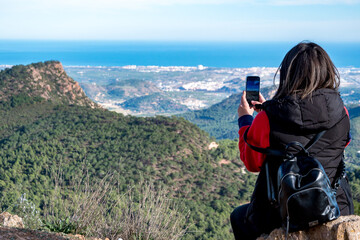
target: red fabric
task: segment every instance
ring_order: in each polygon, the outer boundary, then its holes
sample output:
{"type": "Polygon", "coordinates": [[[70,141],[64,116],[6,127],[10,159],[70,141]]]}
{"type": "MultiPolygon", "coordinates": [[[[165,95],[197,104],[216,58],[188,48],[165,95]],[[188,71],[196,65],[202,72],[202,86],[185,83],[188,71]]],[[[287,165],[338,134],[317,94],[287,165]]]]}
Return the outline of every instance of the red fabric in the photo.
{"type": "Polygon", "coordinates": [[[344,105],[344,108],[346,112],[346,113],[350,119],[349,113],[346,107],[344,105]]]}
{"type": "Polygon", "coordinates": [[[244,133],[248,127],[250,127],[247,137],[249,143],[252,145],[263,148],[266,148],[270,146],[269,137],[270,133],[270,129],[269,120],[265,112],[266,111],[261,111],[255,118],[253,122],[250,126],[245,126],[241,127],[239,131],[239,142],[240,158],[244,163],[247,169],[252,172],[259,172],[262,165],[265,159],[266,155],[255,151],[250,148],[245,142],[243,138],[244,133]]]}

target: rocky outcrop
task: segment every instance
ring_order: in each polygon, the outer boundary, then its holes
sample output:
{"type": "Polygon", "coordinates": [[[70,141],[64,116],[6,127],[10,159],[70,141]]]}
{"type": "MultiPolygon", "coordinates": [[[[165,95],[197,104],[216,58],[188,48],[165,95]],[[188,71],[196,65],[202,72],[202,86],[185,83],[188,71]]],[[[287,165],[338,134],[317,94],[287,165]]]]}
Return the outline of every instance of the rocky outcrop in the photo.
{"type": "Polygon", "coordinates": [[[11,215],[11,214],[7,212],[4,212],[0,214],[0,226],[9,227],[24,228],[23,219],[16,215],[11,215]]]}
{"type": "Polygon", "coordinates": [[[211,142],[208,147],[209,150],[214,149],[216,149],[219,145],[215,142],[211,142]]]}
{"type": "MultiPolygon", "coordinates": [[[[103,239],[91,237],[87,238],[81,235],[75,235],[59,233],[47,232],[35,230],[26,229],[22,228],[0,227],[0,240],[101,240],[103,239]]],[[[103,240],[110,240],[107,238],[103,240]]]]}
{"type": "Polygon", "coordinates": [[[100,107],[87,97],[79,84],[67,75],[61,63],[57,61],[48,61],[26,65],[27,66],[20,65],[14,66],[11,68],[0,71],[0,101],[4,102],[8,101],[17,96],[39,97],[45,100],[51,101],[55,103],[75,105],[88,106],[95,108],[100,107]]]}
{"type": "MultiPolygon", "coordinates": [[[[350,215],[352,216],[343,216],[335,220],[309,229],[310,230],[290,233],[288,237],[289,240],[356,240],[360,239],[360,216],[350,215]]],[[[268,235],[263,235],[256,240],[285,240],[285,231],[280,228],[274,230],[268,235]]]]}
{"type": "MultiPolygon", "coordinates": [[[[31,240],[47,239],[58,240],[102,240],[101,238],[89,237],[89,238],[82,235],[76,234],[77,235],[58,233],[51,233],[34,230],[26,229],[25,230],[22,218],[16,215],[12,215],[8,212],[4,212],[0,214],[0,240],[7,240],[11,239],[16,240],[26,240],[24,239],[31,240]]],[[[109,240],[107,237],[103,240],[109,240]]]]}

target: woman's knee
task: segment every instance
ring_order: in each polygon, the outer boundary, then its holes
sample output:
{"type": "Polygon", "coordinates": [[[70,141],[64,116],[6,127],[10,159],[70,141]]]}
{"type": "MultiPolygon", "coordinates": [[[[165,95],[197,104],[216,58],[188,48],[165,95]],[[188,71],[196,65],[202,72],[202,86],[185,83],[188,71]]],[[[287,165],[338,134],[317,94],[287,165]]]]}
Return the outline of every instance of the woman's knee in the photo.
{"type": "Polygon", "coordinates": [[[230,216],[231,223],[234,235],[236,240],[240,240],[238,239],[245,240],[256,239],[256,238],[259,234],[255,231],[251,225],[245,221],[246,217],[246,215],[249,204],[245,204],[234,209],[230,216]]]}
{"type": "Polygon", "coordinates": [[[242,205],[234,209],[230,216],[230,219],[232,223],[237,222],[244,222],[244,220],[246,216],[247,209],[249,204],[244,204],[246,205],[242,205]]]}

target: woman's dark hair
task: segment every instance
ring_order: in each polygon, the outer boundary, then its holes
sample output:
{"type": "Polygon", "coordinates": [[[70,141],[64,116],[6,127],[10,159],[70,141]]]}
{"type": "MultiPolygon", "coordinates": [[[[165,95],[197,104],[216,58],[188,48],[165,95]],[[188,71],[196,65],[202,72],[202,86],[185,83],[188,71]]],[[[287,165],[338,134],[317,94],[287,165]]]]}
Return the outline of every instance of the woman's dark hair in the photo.
{"type": "Polygon", "coordinates": [[[338,71],[328,55],[323,48],[316,44],[311,42],[302,42],[293,47],[285,56],[280,66],[275,74],[274,81],[279,69],[280,71],[280,81],[279,86],[274,98],[278,98],[291,95],[295,95],[303,99],[311,95],[313,91],[322,88],[328,88],[337,90],[340,84],[340,77],[338,71]]]}

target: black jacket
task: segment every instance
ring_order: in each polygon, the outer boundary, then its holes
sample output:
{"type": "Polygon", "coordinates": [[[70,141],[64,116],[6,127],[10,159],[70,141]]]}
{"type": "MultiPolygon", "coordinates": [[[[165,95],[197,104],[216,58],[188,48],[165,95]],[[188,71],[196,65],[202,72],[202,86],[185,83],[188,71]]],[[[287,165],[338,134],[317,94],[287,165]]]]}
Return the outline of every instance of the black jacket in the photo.
{"type": "MultiPolygon", "coordinates": [[[[305,145],[316,134],[323,130],[327,130],[320,140],[310,149],[310,154],[316,157],[322,164],[330,180],[334,181],[345,148],[350,140],[349,129],[350,131],[350,121],[346,110],[338,92],[330,89],[321,89],[314,92],[311,98],[301,99],[292,96],[268,101],[263,104],[263,107],[268,119],[270,128],[269,137],[270,148],[277,149],[283,149],[290,141],[297,141],[305,145]]],[[[255,225],[260,233],[264,232],[266,233],[281,226],[281,219],[277,210],[272,207],[267,200],[267,195],[265,174],[261,168],[247,214],[247,221],[255,225]]],[[[348,215],[353,213],[353,208],[350,190],[347,180],[343,180],[337,194],[337,201],[342,215],[348,215]]],[[[270,156],[265,158],[269,163],[271,175],[275,177],[280,162],[270,156]]],[[[253,125],[250,127],[262,127],[253,125]]]]}

